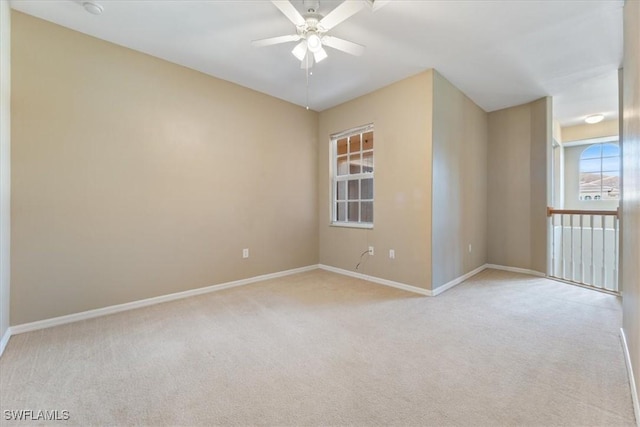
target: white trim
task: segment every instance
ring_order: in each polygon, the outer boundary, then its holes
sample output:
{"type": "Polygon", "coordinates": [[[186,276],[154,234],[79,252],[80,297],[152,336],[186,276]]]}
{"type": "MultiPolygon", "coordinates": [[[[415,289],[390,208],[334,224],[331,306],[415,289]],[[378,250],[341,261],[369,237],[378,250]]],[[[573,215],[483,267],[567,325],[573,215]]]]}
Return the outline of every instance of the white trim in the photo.
{"type": "Polygon", "coordinates": [[[273,273],[201,288],[130,302],[72,314],[18,325],[11,327],[11,335],[19,334],[84,320],[139,308],[198,295],[272,279],[291,275],[317,269],[318,265],[313,265],[274,273],[273,273]]]}
{"type": "Polygon", "coordinates": [[[329,226],[334,227],[352,228],[365,229],[372,229],[374,228],[373,223],[368,223],[346,222],[337,222],[337,221],[329,224],[329,226]]]}
{"type": "Polygon", "coordinates": [[[427,296],[432,296],[432,291],[414,286],[401,283],[368,275],[321,264],[318,267],[323,270],[356,278],[379,284],[396,288],[415,293],[427,296]]]}
{"type": "Polygon", "coordinates": [[[12,335],[12,330],[10,326],[5,332],[0,341],[0,355],[1,357],[12,335]]]}
{"type": "Polygon", "coordinates": [[[489,267],[485,264],[481,266],[455,279],[454,279],[447,283],[432,290],[431,292],[434,297],[465,281],[471,277],[483,271],[489,267]]]}
{"type": "Polygon", "coordinates": [[[374,129],[374,123],[369,123],[369,124],[349,129],[350,130],[343,131],[336,133],[330,135],[330,139],[341,139],[345,137],[353,136],[353,135],[365,133],[374,129]]]}
{"type": "Polygon", "coordinates": [[[638,395],[638,391],[636,386],[632,364],[626,338],[625,330],[622,327],[620,330],[620,337],[627,369],[629,382],[631,391],[632,400],[635,416],[637,426],[640,427],[640,404],[638,395]]]}
{"type": "Polygon", "coordinates": [[[506,271],[524,274],[541,277],[546,277],[548,276],[544,273],[528,269],[524,269],[522,268],[505,266],[493,264],[486,264],[486,268],[506,271]]]}
{"type": "Polygon", "coordinates": [[[601,143],[610,143],[612,142],[619,143],[619,135],[610,135],[612,136],[607,136],[587,139],[571,141],[569,142],[564,142],[562,145],[565,147],[571,147],[601,143]]]}

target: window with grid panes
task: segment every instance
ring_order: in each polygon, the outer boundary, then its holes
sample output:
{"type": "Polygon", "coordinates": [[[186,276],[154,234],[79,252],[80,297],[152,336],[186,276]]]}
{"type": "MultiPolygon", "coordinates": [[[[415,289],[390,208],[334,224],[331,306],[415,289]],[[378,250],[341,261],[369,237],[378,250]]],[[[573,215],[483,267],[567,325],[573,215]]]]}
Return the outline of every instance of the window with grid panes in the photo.
{"type": "Polygon", "coordinates": [[[332,199],[332,224],[359,227],[373,227],[374,186],[374,139],[373,124],[341,133],[332,137],[332,166],[333,173],[332,180],[333,184],[332,199]]]}
{"type": "Polygon", "coordinates": [[[583,151],[580,156],[579,177],[580,186],[579,191],[579,200],[604,200],[619,199],[620,193],[620,149],[617,143],[597,143],[590,146],[583,151]]]}

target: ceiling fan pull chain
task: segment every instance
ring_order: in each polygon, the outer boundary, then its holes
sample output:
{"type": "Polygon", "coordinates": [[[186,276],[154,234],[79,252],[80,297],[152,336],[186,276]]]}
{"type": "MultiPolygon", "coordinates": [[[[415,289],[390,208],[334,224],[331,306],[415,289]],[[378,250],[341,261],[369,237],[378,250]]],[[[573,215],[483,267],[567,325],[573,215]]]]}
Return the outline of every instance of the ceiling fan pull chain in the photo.
{"type": "Polygon", "coordinates": [[[309,59],[309,55],[306,55],[307,67],[305,68],[306,84],[306,109],[309,110],[309,78],[310,70],[308,64],[309,59]]]}

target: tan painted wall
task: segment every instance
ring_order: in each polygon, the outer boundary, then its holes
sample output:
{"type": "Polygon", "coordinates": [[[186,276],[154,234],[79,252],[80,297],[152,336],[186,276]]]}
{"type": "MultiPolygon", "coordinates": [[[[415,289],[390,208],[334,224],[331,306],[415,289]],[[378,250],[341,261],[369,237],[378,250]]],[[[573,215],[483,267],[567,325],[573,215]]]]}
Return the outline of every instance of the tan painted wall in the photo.
{"type": "Polygon", "coordinates": [[[551,143],[552,129],[550,113],[552,106],[548,97],[530,103],[489,113],[488,186],[488,263],[528,269],[545,273],[547,268],[546,249],[547,163],[547,149],[551,143]]]}
{"type": "Polygon", "coordinates": [[[10,183],[11,174],[10,139],[10,126],[11,118],[10,114],[11,64],[11,11],[8,1],[0,0],[0,339],[4,336],[9,327],[10,297],[10,183]]]}
{"type": "Polygon", "coordinates": [[[438,73],[434,71],[433,100],[433,174],[432,265],[433,289],[443,285],[487,263],[487,171],[488,115],[459,90],[438,73]],[[469,253],[469,244],[472,249],[469,253]]]}
{"type": "Polygon", "coordinates": [[[567,127],[563,127],[561,131],[562,141],[566,143],[569,142],[608,136],[617,136],[619,133],[619,127],[618,120],[607,120],[596,124],[584,124],[567,127]]]}
{"type": "MultiPolygon", "coordinates": [[[[636,390],[640,391],[640,1],[626,1],[624,9],[624,69],[622,103],[623,101],[623,184],[622,223],[624,230],[622,234],[622,266],[623,324],[635,376],[636,390]]],[[[640,413],[636,412],[636,417],[640,417],[640,413]]]]}
{"type": "Polygon", "coordinates": [[[427,289],[431,288],[431,141],[432,71],[427,71],[336,107],[320,113],[318,156],[318,168],[319,190],[318,194],[320,263],[348,270],[354,270],[362,252],[370,245],[375,247],[375,255],[364,261],[358,272],[427,289]],[[373,122],[375,127],[374,142],[375,184],[374,193],[374,228],[370,230],[336,227],[330,225],[330,134],[373,122]],[[396,249],[396,260],[388,259],[388,249],[396,249]]]}
{"type": "Polygon", "coordinates": [[[13,94],[12,283],[11,324],[19,324],[317,263],[317,114],[254,91],[15,12],[13,16],[13,94]],[[250,259],[241,259],[241,248],[250,248],[250,259]]]}

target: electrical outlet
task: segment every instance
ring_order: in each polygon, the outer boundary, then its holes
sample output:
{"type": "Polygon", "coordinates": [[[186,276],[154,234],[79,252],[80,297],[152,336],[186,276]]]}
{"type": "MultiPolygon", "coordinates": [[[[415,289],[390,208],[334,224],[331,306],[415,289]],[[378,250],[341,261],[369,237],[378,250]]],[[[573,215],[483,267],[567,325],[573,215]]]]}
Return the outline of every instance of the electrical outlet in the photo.
{"type": "Polygon", "coordinates": [[[390,249],[389,252],[389,258],[391,259],[395,259],[395,251],[394,249],[390,249]]]}
{"type": "Polygon", "coordinates": [[[244,259],[249,258],[249,250],[250,249],[246,248],[242,250],[242,258],[244,259]]]}
{"type": "Polygon", "coordinates": [[[472,251],[472,246],[470,243],[468,246],[468,252],[471,253],[472,251]]]}
{"type": "Polygon", "coordinates": [[[371,256],[375,255],[374,254],[374,248],[373,246],[369,246],[368,249],[368,254],[371,256]]]}

